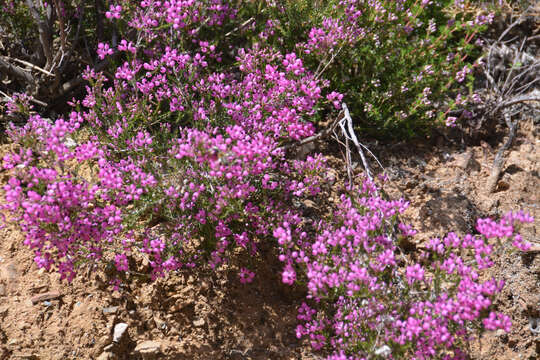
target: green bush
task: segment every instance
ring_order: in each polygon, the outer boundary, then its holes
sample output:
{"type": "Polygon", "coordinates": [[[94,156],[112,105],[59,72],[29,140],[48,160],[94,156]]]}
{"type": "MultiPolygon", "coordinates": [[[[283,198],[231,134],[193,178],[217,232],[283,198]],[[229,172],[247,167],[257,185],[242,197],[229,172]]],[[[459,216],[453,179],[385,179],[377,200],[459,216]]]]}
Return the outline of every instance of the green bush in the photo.
{"type": "Polygon", "coordinates": [[[472,63],[481,50],[475,43],[477,34],[485,29],[492,16],[483,14],[468,1],[334,1],[288,1],[268,7],[254,17],[267,15],[271,22],[266,24],[265,35],[259,40],[269,42],[276,47],[299,51],[305,62],[317,75],[329,80],[332,89],[344,94],[358,129],[363,135],[381,138],[410,138],[427,134],[436,125],[444,124],[450,111],[466,104],[472,92],[472,63]]]}

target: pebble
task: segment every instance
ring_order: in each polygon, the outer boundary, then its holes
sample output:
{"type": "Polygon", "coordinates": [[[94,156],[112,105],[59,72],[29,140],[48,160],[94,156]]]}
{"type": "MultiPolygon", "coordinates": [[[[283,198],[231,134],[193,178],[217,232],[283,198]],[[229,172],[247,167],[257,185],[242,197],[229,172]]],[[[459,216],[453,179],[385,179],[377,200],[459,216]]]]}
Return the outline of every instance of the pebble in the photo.
{"type": "Polygon", "coordinates": [[[336,174],[335,176],[334,172],[328,172],[326,175],[326,179],[329,184],[332,185],[336,182],[336,174]]]}
{"type": "Polygon", "coordinates": [[[74,305],[73,308],[71,315],[75,317],[90,313],[92,310],[89,305],[88,303],[84,302],[77,301],[74,305]]]}
{"type": "Polygon", "coordinates": [[[205,322],[204,319],[200,319],[193,321],[193,325],[197,327],[201,327],[204,326],[205,322]]]}
{"type": "Polygon", "coordinates": [[[389,357],[390,353],[391,355],[391,350],[389,346],[387,345],[383,345],[383,346],[375,350],[374,354],[379,356],[386,357],[384,358],[389,357]]]}
{"type": "Polygon", "coordinates": [[[471,162],[473,155],[473,150],[469,150],[463,154],[461,154],[457,157],[455,165],[460,168],[464,170],[468,167],[471,162]]]}
{"type": "Polygon", "coordinates": [[[112,306],[108,307],[104,307],[102,310],[103,314],[107,315],[108,314],[115,314],[117,311],[119,307],[117,306],[112,306]]]}
{"type": "Polygon", "coordinates": [[[120,342],[120,341],[124,335],[128,327],[128,324],[124,323],[119,323],[115,325],[114,329],[113,338],[113,342],[117,343],[120,342]]]}
{"type": "Polygon", "coordinates": [[[64,145],[70,148],[73,147],[74,147],[78,144],[70,137],[65,137],[64,145]]]}
{"type": "Polygon", "coordinates": [[[532,333],[536,334],[540,334],[540,318],[529,317],[529,328],[532,333]]]}
{"type": "Polygon", "coordinates": [[[135,351],[136,353],[145,354],[156,354],[162,351],[162,345],[160,342],[148,340],[143,342],[136,345],[135,351]]]}
{"type": "Polygon", "coordinates": [[[302,145],[298,147],[296,157],[297,160],[303,159],[310,153],[316,149],[315,143],[311,142],[302,145]]]}

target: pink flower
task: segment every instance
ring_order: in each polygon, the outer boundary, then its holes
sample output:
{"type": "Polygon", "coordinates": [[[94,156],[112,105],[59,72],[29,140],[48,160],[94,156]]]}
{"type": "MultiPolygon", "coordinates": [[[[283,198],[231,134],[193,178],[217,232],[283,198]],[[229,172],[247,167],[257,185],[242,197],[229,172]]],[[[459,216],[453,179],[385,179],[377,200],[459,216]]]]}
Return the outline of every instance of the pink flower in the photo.
{"type": "Polygon", "coordinates": [[[255,273],[245,268],[241,268],[239,273],[238,275],[242,284],[251,283],[253,280],[255,276],[255,273]]]}
{"type": "Polygon", "coordinates": [[[290,285],[292,285],[296,279],[296,273],[293,269],[291,265],[287,265],[284,269],[282,273],[282,279],[283,283],[290,285]]]}
{"type": "Polygon", "coordinates": [[[456,123],[457,118],[453,116],[449,116],[448,118],[447,116],[446,122],[446,126],[450,127],[454,127],[456,126],[455,122],[456,123]]]}
{"type": "Polygon", "coordinates": [[[118,271],[128,271],[129,269],[128,259],[127,258],[125,254],[118,254],[116,255],[115,256],[115,264],[118,271]]]}
{"type": "Polygon", "coordinates": [[[100,43],[99,42],[97,51],[99,59],[103,60],[106,56],[111,55],[114,53],[113,51],[107,43],[100,43]]]}
{"type": "Polygon", "coordinates": [[[407,282],[411,285],[416,281],[422,281],[424,278],[424,271],[421,265],[420,264],[416,264],[412,266],[407,266],[406,271],[407,282]]]}
{"type": "Polygon", "coordinates": [[[119,5],[111,5],[109,11],[106,12],[105,15],[108,19],[120,19],[121,15],[122,7],[119,5]]]}

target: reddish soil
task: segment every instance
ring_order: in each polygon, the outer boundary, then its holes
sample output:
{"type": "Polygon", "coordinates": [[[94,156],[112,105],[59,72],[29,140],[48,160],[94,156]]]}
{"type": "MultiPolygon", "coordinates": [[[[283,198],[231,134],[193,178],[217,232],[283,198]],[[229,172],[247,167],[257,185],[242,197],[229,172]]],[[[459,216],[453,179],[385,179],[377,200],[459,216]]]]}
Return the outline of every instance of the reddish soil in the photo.
{"type": "MultiPolygon", "coordinates": [[[[103,274],[93,273],[79,277],[71,284],[60,282],[57,274],[38,270],[33,261],[31,252],[23,245],[23,235],[9,226],[0,232],[0,359],[305,359],[320,359],[305,343],[297,340],[294,333],[296,308],[303,296],[302,289],[292,289],[279,283],[279,265],[271,261],[261,262],[255,283],[241,285],[234,274],[226,269],[217,273],[204,270],[179,272],[154,282],[135,280],[120,292],[112,292],[105,282],[103,274]],[[118,343],[113,342],[114,329],[121,323],[127,324],[127,331],[118,343]]],[[[496,260],[496,266],[490,274],[505,279],[506,287],[498,302],[498,309],[512,316],[513,326],[511,334],[488,332],[471,344],[471,359],[540,359],[540,334],[531,331],[528,320],[540,317],[540,217],[539,138],[532,123],[523,126],[514,144],[506,154],[506,162],[496,192],[488,195],[484,189],[496,151],[504,139],[500,136],[476,146],[440,141],[438,145],[419,144],[369,145],[385,166],[390,179],[383,187],[391,197],[404,197],[412,203],[403,220],[412,223],[419,232],[409,250],[420,249],[429,237],[443,236],[451,230],[460,234],[474,231],[476,218],[488,216],[497,217],[509,210],[523,209],[535,216],[537,222],[523,229],[524,237],[535,244],[534,251],[522,253],[504,245],[496,260]]],[[[343,167],[335,171],[345,174],[343,167]]]]}

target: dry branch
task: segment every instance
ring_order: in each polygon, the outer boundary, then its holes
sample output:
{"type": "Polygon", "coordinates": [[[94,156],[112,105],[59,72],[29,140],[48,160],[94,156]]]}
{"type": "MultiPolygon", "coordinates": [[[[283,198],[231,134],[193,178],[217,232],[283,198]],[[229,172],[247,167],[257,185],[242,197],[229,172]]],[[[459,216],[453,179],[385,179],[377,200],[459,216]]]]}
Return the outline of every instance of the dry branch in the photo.
{"type": "Polygon", "coordinates": [[[515,136],[516,130],[518,125],[518,121],[511,122],[510,115],[504,113],[505,121],[510,129],[509,134],[507,141],[503,144],[497,153],[492,167],[491,173],[487,181],[487,193],[493,193],[495,189],[504,165],[504,152],[509,149],[512,143],[515,136]]]}
{"type": "Polygon", "coordinates": [[[20,63],[20,64],[24,65],[33,70],[36,70],[41,72],[49,76],[53,76],[54,78],[54,74],[38,66],[26,61],[15,58],[11,58],[3,56],[3,60],[9,62],[10,60],[16,62],[20,63]]]}
{"type": "Polygon", "coordinates": [[[53,59],[52,32],[51,26],[52,24],[52,8],[50,4],[47,7],[46,15],[46,19],[43,19],[36,7],[36,5],[33,0],[26,0],[26,4],[34,20],[38,26],[40,45],[41,43],[41,50],[40,54],[42,54],[45,56],[46,62],[45,68],[49,68],[52,63],[53,59]]]}
{"type": "Polygon", "coordinates": [[[346,103],[342,103],[342,108],[344,113],[344,117],[340,120],[339,125],[345,138],[353,142],[357,149],[361,158],[364,168],[368,177],[370,181],[374,181],[373,180],[370,169],[363,152],[362,147],[359,142],[354,131],[351,117],[346,103]],[[345,129],[345,122],[347,126],[345,129]]]}
{"type": "Polygon", "coordinates": [[[517,45],[508,44],[511,41],[503,41],[509,32],[525,20],[531,8],[529,7],[518,19],[512,22],[496,41],[489,46],[484,73],[486,80],[486,100],[482,106],[484,113],[480,121],[479,126],[488,118],[495,119],[503,118],[509,130],[508,138],[496,154],[490,175],[487,180],[486,191],[491,194],[495,190],[505,162],[504,154],[511,146],[519,124],[520,118],[511,121],[511,117],[518,114],[520,105],[528,107],[538,111],[540,102],[540,94],[535,88],[540,78],[540,59],[525,52],[525,45],[537,37],[524,37],[518,42],[514,39],[510,40],[517,45]]]}
{"type": "Polygon", "coordinates": [[[35,85],[35,80],[31,74],[31,73],[16,65],[11,64],[3,59],[1,57],[0,60],[0,72],[2,72],[19,78],[23,80],[27,83],[33,85],[35,85]]]}

